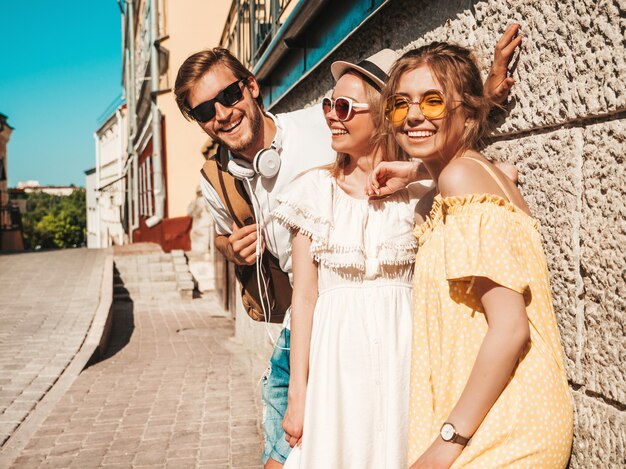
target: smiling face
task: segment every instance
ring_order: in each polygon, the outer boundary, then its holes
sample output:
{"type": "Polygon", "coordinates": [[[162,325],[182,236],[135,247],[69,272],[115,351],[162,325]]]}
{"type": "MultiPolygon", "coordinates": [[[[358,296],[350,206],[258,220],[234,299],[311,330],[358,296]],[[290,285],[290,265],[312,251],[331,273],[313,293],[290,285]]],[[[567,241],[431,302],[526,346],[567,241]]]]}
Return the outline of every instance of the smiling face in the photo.
{"type": "MultiPolygon", "coordinates": [[[[370,111],[362,109],[353,109],[351,117],[343,122],[339,121],[334,108],[326,114],[326,120],[332,134],[332,149],[339,153],[344,153],[356,157],[367,155],[371,152],[372,147],[371,140],[376,128],[370,111]]],[[[350,98],[356,103],[370,104],[364,81],[354,74],[346,73],[338,80],[333,93],[332,98],[343,97],[350,98]]]]}
{"type": "MultiPolygon", "coordinates": [[[[463,140],[466,118],[456,90],[452,93],[447,93],[453,96],[453,102],[446,102],[446,111],[442,117],[435,119],[426,119],[422,113],[418,104],[411,104],[405,121],[393,127],[393,131],[397,142],[410,157],[425,160],[434,158],[447,161],[453,157],[463,145],[463,140]]],[[[425,64],[409,70],[400,76],[394,94],[406,97],[410,101],[414,103],[420,101],[426,92],[432,90],[438,90],[445,96],[445,91],[431,72],[430,68],[425,64]]]]}
{"type": "MultiPolygon", "coordinates": [[[[262,112],[258,104],[255,100],[259,94],[258,84],[252,77],[244,82],[242,99],[232,106],[226,106],[220,103],[215,103],[216,116],[207,122],[198,124],[213,139],[226,146],[234,152],[241,154],[254,154],[263,147],[261,131],[262,112]]],[[[230,69],[220,64],[216,64],[208,70],[189,91],[188,98],[189,107],[193,108],[206,101],[213,99],[223,89],[238,79],[230,69]]]]}

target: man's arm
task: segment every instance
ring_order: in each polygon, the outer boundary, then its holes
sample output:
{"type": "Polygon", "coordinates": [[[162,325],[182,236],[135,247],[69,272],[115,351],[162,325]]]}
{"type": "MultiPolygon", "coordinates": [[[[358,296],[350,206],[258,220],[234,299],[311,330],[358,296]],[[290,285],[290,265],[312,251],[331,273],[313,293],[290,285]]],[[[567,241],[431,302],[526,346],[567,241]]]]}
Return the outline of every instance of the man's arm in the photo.
{"type": "MultiPolygon", "coordinates": [[[[245,226],[239,229],[234,222],[232,228],[232,233],[230,236],[222,235],[217,235],[215,239],[215,246],[224,256],[230,262],[240,265],[253,265],[256,261],[256,247],[257,239],[256,224],[245,226]]],[[[263,250],[263,244],[260,249],[263,250]]]]}
{"type": "Polygon", "coordinates": [[[229,262],[235,262],[233,254],[228,241],[228,236],[224,235],[216,235],[214,242],[217,249],[229,262]]]}
{"type": "Polygon", "coordinates": [[[200,185],[202,193],[207,203],[209,211],[214,220],[216,231],[215,245],[219,252],[230,262],[240,265],[253,265],[256,261],[256,245],[257,239],[256,228],[256,224],[238,228],[223,205],[216,191],[205,178],[200,176],[200,185]]]}

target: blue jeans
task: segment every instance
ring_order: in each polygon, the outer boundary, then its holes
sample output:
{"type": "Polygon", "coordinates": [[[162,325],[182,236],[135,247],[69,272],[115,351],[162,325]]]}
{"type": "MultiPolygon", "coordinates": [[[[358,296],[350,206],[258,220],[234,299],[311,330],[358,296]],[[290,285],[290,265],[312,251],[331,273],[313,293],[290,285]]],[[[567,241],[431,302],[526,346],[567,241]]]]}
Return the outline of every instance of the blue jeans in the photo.
{"type": "Polygon", "coordinates": [[[287,406],[290,371],[290,365],[289,361],[290,333],[289,329],[283,329],[278,339],[269,363],[269,367],[262,381],[263,421],[265,433],[265,444],[261,462],[265,465],[270,457],[283,465],[291,449],[285,439],[285,433],[282,427],[282,423],[287,406]]]}

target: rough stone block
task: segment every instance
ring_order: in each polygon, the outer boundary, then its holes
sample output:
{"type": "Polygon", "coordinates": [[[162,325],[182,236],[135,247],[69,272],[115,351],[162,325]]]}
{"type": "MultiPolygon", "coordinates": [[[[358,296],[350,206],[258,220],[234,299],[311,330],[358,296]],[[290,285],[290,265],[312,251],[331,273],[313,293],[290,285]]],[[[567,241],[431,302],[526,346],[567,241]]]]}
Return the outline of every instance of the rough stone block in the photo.
{"type": "Polygon", "coordinates": [[[584,301],[585,319],[585,344],[582,363],[582,371],[585,377],[584,384],[587,389],[623,404],[626,403],[626,329],[626,250],[626,168],[624,158],[626,139],[626,120],[588,126],[584,131],[583,196],[581,232],[581,268],[585,291],[584,301]]]}
{"type": "Polygon", "coordinates": [[[485,154],[496,161],[506,161],[515,165],[519,172],[520,188],[534,216],[538,219],[551,278],[554,305],[557,316],[565,353],[565,362],[569,378],[577,382],[576,369],[577,354],[580,354],[577,321],[577,289],[579,262],[577,251],[579,222],[578,196],[580,183],[580,171],[582,136],[579,130],[563,130],[529,137],[495,143],[485,149],[485,154]]]}
{"type": "Polygon", "coordinates": [[[626,456],[626,413],[580,392],[574,391],[575,416],[574,423],[574,440],[570,465],[571,469],[606,468],[623,467],[626,456]]]}
{"type": "Polygon", "coordinates": [[[626,103],[626,85],[623,79],[623,73],[626,68],[626,54],[622,20],[625,9],[612,0],[571,0],[556,2],[507,0],[478,2],[475,6],[477,27],[475,48],[479,56],[485,57],[490,63],[495,42],[506,25],[512,22],[520,23],[524,41],[518,67],[514,74],[517,83],[512,92],[513,110],[501,128],[502,132],[508,132],[551,125],[594,115],[603,114],[623,108],[626,103]]]}
{"type": "Polygon", "coordinates": [[[517,68],[513,75],[517,83],[511,92],[510,114],[498,130],[506,133],[552,125],[577,119],[623,109],[626,104],[626,83],[622,76],[626,67],[626,49],[621,21],[625,13],[623,3],[606,0],[570,0],[558,2],[504,0],[500,1],[424,1],[417,4],[412,0],[399,0],[390,3],[377,15],[368,21],[278,103],[274,110],[278,112],[297,109],[318,101],[333,85],[329,64],[336,60],[360,61],[384,47],[402,51],[414,48],[435,40],[453,42],[474,48],[485,75],[492,60],[495,44],[509,23],[518,22],[525,40],[517,68]]]}

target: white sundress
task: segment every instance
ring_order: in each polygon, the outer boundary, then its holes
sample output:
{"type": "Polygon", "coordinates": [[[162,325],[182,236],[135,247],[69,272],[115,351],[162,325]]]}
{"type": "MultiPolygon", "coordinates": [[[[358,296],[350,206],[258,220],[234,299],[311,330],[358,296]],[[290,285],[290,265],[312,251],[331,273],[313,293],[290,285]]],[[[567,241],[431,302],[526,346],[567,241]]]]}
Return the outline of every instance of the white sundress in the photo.
{"type": "Polygon", "coordinates": [[[293,230],[298,229],[312,238],[311,254],[318,263],[318,299],[314,310],[302,445],[298,455],[300,469],[385,469],[406,468],[411,332],[411,279],[417,244],[412,232],[417,194],[412,190],[401,191],[385,199],[372,201],[350,197],[340,188],[327,170],[315,169],[297,178],[278,199],[281,205],[272,213],[282,223],[293,230]]]}

